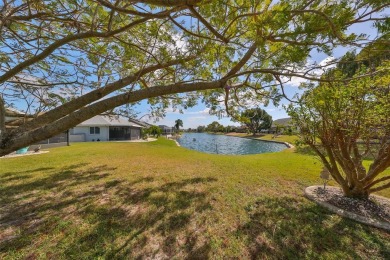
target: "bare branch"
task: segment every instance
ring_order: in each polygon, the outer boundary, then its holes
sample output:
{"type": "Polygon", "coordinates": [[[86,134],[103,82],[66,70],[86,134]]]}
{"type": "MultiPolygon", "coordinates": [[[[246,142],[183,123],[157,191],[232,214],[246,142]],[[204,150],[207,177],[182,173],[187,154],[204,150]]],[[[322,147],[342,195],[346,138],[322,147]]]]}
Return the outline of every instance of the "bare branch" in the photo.
{"type": "Polygon", "coordinates": [[[375,185],[381,182],[388,180],[390,180],[390,176],[385,176],[387,177],[383,177],[372,182],[364,187],[364,189],[366,189],[370,188],[375,185]]]}
{"type": "Polygon", "coordinates": [[[377,192],[383,190],[387,188],[390,188],[390,182],[388,183],[383,185],[375,188],[371,189],[368,190],[369,193],[377,192]]]}

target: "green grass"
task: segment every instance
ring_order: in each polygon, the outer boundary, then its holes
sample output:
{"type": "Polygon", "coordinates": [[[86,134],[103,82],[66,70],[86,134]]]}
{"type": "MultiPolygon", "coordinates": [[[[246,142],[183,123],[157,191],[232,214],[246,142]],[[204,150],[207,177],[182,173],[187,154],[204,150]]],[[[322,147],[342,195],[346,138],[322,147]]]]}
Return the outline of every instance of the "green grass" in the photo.
{"type": "MultiPolygon", "coordinates": [[[[306,186],[320,184],[319,175],[322,166],[314,157],[289,150],[277,153],[240,156],[210,155],[175,146],[174,142],[161,139],[156,142],[144,143],[78,143],[71,146],[52,149],[46,154],[16,158],[0,159],[0,259],[89,259],[102,258],[113,259],[154,258],[242,258],[277,259],[286,258],[313,259],[317,258],[332,259],[390,259],[390,234],[340,217],[329,212],[304,198],[303,191],[306,186]]],[[[379,193],[390,198],[390,190],[379,193]]]]}
{"type": "Polygon", "coordinates": [[[299,138],[295,135],[279,135],[275,137],[271,134],[268,134],[261,137],[259,138],[265,140],[279,141],[283,142],[287,142],[293,145],[295,145],[295,143],[298,139],[299,138]]]}

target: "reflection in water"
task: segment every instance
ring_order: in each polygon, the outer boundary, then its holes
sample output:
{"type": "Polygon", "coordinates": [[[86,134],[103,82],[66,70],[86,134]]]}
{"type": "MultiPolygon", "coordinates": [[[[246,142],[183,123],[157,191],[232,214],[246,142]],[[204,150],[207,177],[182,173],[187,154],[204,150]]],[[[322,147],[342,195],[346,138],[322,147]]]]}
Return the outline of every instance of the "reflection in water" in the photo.
{"type": "Polygon", "coordinates": [[[217,154],[254,154],[270,152],[275,152],[283,150],[287,148],[287,146],[283,144],[272,142],[267,142],[258,140],[254,140],[236,137],[220,135],[215,135],[203,133],[184,133],[178,140],[181,146],[194,150],[197,150],[203,152],[217,154]]]}

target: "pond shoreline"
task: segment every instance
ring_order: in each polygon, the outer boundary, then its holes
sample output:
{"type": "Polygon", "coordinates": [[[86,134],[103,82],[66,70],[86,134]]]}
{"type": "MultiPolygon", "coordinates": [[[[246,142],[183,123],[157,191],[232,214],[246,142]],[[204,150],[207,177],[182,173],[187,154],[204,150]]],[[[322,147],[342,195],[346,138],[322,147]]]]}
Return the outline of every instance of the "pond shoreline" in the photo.
{"type": "Polygon", "coordinates": [[[262,139],[260,138],[267,135],[261,135],[249,136],[247,135],[243,136],[239,134],[235,133],[228,133],[223,135],[237,137],[254,140],[270,142],[278,143],[286,145],[289,148],[287,149],[291,149],[295,148],[295,146],[288,142],[283,141],[271,140],[262,139]]]}
{"type": "Polygon", "coordinates": [[[278,152],[286,149],[290,149],[292,147],[289,143],[278,141],[257,139],[246,136],[238,136],[222,134],[198,133],[185,133],[182,138],[178,139],[177,142],[181,147],[184,147],[192,150],[196,150],[202,152],[214,154],[230,154],[235,155],[258,154],[272,152],[278,152]],[[228,137],[241,137],[237,139],[231,139],[228,137]],[[261,143],[257,141],[265,141],[261,143]],[[241,139],[243,141],[238,141],[241,139]],[[251,142],[254,140],[256,142],[251,142]]]}
{"type": "MultiPolygon", "coordinates": [[[[257,138],[245,137],[241,137],[242,138],[254,140],[261,141],[269,142],[278,143],[286,145],[289,149],[296,148],[293,145],[287,142],[280,141],[266,140],[257,138]]],[[[239,137],[240,136],[237,136],[235,137],[239,137]]]]}

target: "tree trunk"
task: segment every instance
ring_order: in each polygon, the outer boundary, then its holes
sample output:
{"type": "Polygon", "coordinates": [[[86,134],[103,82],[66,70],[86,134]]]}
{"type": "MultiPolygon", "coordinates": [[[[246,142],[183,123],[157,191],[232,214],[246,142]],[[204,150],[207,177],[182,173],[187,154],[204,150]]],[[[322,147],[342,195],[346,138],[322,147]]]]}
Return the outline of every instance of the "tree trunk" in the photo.
{"type": "Polygon", "coordinates": [[[1,136],[5,134],[5,104],[3,99],[1,95],[0,96],[0,138],[1,140],[1,136]]]}
{"type": "Polygon", "coordinates": [[[225,80],[217,80],[219,81],[172,84],[164,86],[159,86],[137,90],[130,93],[124,93],[91,104],[65,116],[59,119],[53,115],[52,123],[41,126],[40,127],[30,131],[23,131],[23,126],[16,129],[6,135],[2,135],[0,141],[0,156],[2,156],[39,141],[44,140],[69,129],[86,120],[96,115],[121,105],[137,102],[147,98],[156,97],[169,94],[183,93],[200,90],[215,89],[220,88],[225,85],[225,80]]]}
{"type": "Polygon", "coordinates": [[[343,192],[346,197],[358,199],[368,199],[369,195],[368,191],[362,187],[364,186],[359,183],[352,188],[348,187],[342,187],[343,192]]]}

